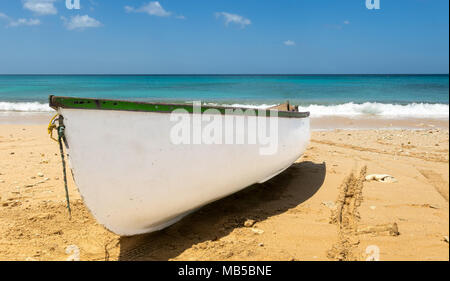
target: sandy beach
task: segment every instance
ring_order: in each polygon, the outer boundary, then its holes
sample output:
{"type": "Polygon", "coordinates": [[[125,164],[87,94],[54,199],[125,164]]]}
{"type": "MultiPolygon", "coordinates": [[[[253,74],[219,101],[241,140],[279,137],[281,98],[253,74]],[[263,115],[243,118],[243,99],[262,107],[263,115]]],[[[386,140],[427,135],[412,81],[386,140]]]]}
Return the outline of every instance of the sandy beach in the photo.
{"type": "Polygon", "coordinates": [[[448,120],[444,126],[438,127],[417,124],[417,129],[343,130],[314,131],[306,154],[282,174],[266,183],[252,186],[238,193],[204,207],[171,227],[155,233],[130,237],[120,237],[108,231],[96,222],[84,205],[73,181],[69,182],[72,216],[70,221],[67,213],[58,144],[49,138],[44,124],[0,124],[0,260],[62,260],[73,259],[88,260],[346,260],[449,260],[448,232],[449,228],[449,136],[448,120]],[[364,178],[371,174],[388,174],[394,178],[387,182],[369,181],[364,178]]]}

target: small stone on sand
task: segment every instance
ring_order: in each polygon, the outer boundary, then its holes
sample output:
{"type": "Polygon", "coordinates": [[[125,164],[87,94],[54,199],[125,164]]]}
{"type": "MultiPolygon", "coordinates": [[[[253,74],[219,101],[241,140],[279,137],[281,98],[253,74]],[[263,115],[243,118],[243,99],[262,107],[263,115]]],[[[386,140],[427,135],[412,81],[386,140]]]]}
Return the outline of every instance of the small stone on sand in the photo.
{"type": "Polygon", "coordinates": [[[252,231],[256,234],[262,234],[265,232],[263,230],[255,228],[252,228],[252,231]]]}
{"type": "Polygon", "coordinates": [[[388,183],[394,183],[398,181],[392,176],[385,174],[369,174],[371,175],[367,175],[365,178],[366,181],[372,181],[374,180],[379,182],[388,183]]]}
{"type": "Polygon", "coordinates": [[[39,177],[44,177],[44,174],[40,172],[38,172],[37,175],[39,177]]]}
{"type": "Polygon", "coordinates": [[[321,203],[323,205],[332,210],[335,210],[336,209],[336,205],[335,202],[329,201],[325,201],[321,203]]]}
{"type": "Polygon", "coordinates": [[[255,220],[249,219],[248,219],[244,222],[244,226],[247,227],[251,227],[255,224],[255,220]]]}

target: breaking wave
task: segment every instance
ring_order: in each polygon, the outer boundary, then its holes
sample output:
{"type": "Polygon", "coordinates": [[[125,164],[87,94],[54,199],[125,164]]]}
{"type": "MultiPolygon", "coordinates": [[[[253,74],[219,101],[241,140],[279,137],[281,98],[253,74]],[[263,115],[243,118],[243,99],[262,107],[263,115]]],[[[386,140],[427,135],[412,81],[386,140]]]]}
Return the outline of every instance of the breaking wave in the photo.
{"type": "Polygon", "coordinates": [[[50,112],[54,110],[48,106],[50,105],[37,102],[0,102],[0,111],[13,112],[50,112]]]}
{"type": "MultiPolygon", "coordinates": [[[[317,117],[326,117],[337,116],[353,118],[375,117],[386,118],[420,118],[445,119],[449,119],[449,104],[412,103],[404,105],[379,103],[374,102],[356,103],[351,102],[342,104],[330,105],[313,104],[304,106],[299,106],[299,111],[309,111],[312,118],[317,117]]],[[[0,102],[0,112],[50,112],[54,110],[45,103],[33,102],[0,102]]],[[[263,109],[273,106],[264,104],[255,105],[245,104],[219,104],[222,106],[226,106],[248,108],[259,108],[263,109]]],[[[219,105],[214,103],[206,103],[206,105],[219,105]]]]}
{"type": "MultiPolygon", "coordinates": [[[[299,111],[309,111],[312,118],[317,117],[330,117],[335,116],[353,118],[375,117],[384,118],[420,118],[443,119],[449,119],[449,104],[413,103],[404,105],[396,104],[390,104],[371,102],[366,102],[360,104],[351,102],[342,104],[330,105],[313,104],[304,106],[299,106],[299,111]]],[[[264,109],[275,105],[259,105],[237,104],[231,104],[223,105],[222,106],[238,107],[243,108],[257,108],[264,109]]],[[[211,105],[218,105],[216,104],[208,104],[211,105]]]]}
{"type": "Polygon", "coordinates": [[[449,119],[449,104],[443,104],[413,103],[404,105],[394,104],[375,103],[371,102],[366,102],[361,104],[353,103],[348,103],[336,105],[316,105],[300,106],[298,111],[309,111],[312,117],[336,116],[357,118],[360,117],[366,117],[397,118],[421,118],[444,119],[449,119]]]}

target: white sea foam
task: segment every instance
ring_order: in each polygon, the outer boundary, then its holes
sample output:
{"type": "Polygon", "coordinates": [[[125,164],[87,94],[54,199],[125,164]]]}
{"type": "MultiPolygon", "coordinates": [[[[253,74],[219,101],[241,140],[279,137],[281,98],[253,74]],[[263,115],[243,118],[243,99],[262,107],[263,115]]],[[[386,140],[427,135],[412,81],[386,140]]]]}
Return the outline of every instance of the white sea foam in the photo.
{"type": "MultiPolygon", "coordinates": [[[[413,103],[407,105],[366,102],[361,104],[355,103],[348,103],[332,105],[324,105],[314,104],[306,106],[299,106],[299,111],[309,111],[312,118],[317,117],[329,117],[336,116],[352,118],[377,117],[382,118],[420,118],[445,119],[449,119],[449,104],[443,104],[413,103]]],[[[54,110],[48,106],[48,104],[36,102],[0,102],[0,112],[50,112],[54,110]]],[[[208,103],[205,105],[215,105],[246,108],[258,108],[262,109],[270,107],[274,105],[261,104],[257,105],[243,104],[222,104],[208,103]]]]}
{"type": "Polygon", "coordinates": [[[0,111],[13,112],[50,112],[54,110],[48,106],[50,105],[37,102],[0,102],[0,111]]]}
{"type": "Polygon", "coordinates": [[[370,117],[391,118],[395,119],[400,118],[420,118],[443,119],[449,119],[449,104],[439,104],[413,103],[404,105],[394,104],[386,104],[380,103],[366,102],[361,104],[353,103],[348,103],[336,105],[318,105],[300,106],[298,111],[309,111],[312,117],[338,116],[351,118],[366,117],[370,117]]]}
{"type": "MultiPolygon", "coordinates": [[[[443,119],[449,119],[449,104],[413,103],[404,105],[396,104],[388,104],[371,102],[367,102],[360,104],[351,102],[351,103],[338,104],[334,105],[323,105],[315,104],[304,106],[299,106],[299,111],[307,111],[311,113],[311,117],[328,117],[337,116],[351,118],[360,118],[369,117],[390,118],[394,119],[401,118],[420,118],[443,119]]],[[[246,108],[259,108],[264,109],[275,105],[265,105],[229,104],[221,106],[226,106],[246,108]]]]}

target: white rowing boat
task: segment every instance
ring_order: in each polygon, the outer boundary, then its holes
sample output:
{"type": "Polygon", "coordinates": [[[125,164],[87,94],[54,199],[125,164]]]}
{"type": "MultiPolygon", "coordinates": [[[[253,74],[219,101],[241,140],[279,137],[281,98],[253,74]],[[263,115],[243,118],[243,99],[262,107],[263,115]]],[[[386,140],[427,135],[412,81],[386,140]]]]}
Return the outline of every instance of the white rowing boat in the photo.
{"type": "Polygon", "coordinates": [[[156,231],[171,225],[202,206],[236,192],[250,185],[263,182],[282,172],[302,155],[309,141],[309,113],[270,110],[254,116],[242,109],[218,107],[203,107],[198,111],[189,104],[165,104],[50,96],[50,106],[58,111],[60,124],[65,126],[65,142],[74,179],[85,203],[96,219],[108,229],[120,235],[132,235],[156,231]],[[271,132],[276,134],[276,149],[266,149],[272,145],[269,138],[260,138],[260,130],[265,128],[265,135],[271,132]],[[194,125],[196,116],[200,118],[201,129],[197,139],[195,129],[190,131],[186,124],[194,125]],[[211,130],[213,121],[224,126],[222,133],[211,138],[210,134],[219,132],[211,130]],[[231,130],[226,126],[231,119],[233,125],[231,130]],[[186,143],[186,132],[191,143],[186,143]],[[250,135],[256,130],[256,137],[250,135]],[[244,140],[243,144],[236,139],[244,140]]]}

